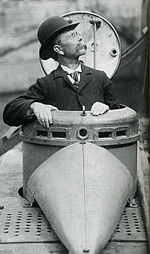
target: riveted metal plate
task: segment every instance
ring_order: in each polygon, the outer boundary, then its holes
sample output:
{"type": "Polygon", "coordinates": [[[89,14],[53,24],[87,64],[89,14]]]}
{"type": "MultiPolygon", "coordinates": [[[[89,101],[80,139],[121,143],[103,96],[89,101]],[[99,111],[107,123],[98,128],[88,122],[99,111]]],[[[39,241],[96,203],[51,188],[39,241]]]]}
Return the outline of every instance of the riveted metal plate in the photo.
{"type": "Polygon", "coordinates": [[[1,243],[6,242],[57,242],[59,241],[56,235],[52,229],[50,225],[43,214],[43,213],[39,207],[30,207],[27,202],[23,199],[18,198],[10,198],[9,201],[10,201],[8,205],[8,203],[4,204],[4,209],[0,210],[0,235],[1,243]]]}
{"type": "Polygon", "coordinates": [[[146,241],[146,232],[144,223],[144,219],[142,215],[142,213],[139,206],[137,208],[127,207],[124,210],[119,224],[118,224],[116,229],[113,235],[112,236],[111,240],[118,241],[146,241]]]}
{"type": "MultiPolygon", "coordinates": [[[[22,242],[26,243],[26,242],[30,243],[37,242],[37,243],[44,242],[58,243],[59,240],[48,222],[43,214],[43,213],[39,207],[32,207],[28,205],[27,201],[21,198],[6,198],[2,203],[4,208],[0,210],[0,235],[1,243],[13,243],[22,242]]],[[[111,239],[113,241],[140,241],[138,242],[146,241],[146,234],[144,224],[144,220],[141,213],[139,205],[137,208],[125,207],[122,217],[111,239]]]]}

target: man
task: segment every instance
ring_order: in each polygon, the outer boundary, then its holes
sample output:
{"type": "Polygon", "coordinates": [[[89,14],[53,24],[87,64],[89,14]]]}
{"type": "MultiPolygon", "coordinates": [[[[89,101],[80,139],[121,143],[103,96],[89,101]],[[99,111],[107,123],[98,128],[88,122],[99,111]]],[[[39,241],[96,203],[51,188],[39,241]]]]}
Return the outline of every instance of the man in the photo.
{"type": "Polygon", "coordinates": [[[36,116],[41,125],[48,128],[52,122],[52,110],[81,110],[84,105],[85,109],[91,111],[91,114],[96,116],[104,113],[110,109],[120,108],[114,92],[113,84],[103,71],[99,71],[86,66],[80,62],[79,57],[86,53],[87,46],[85,45],[81,36],[76,29],[79,23],[69,24],[64,18],[55,16],[48,19],[41,24],[38,30],[38,38],[41,44],[40,53],[41,59],[45,60],[51,57],[59,63],[58,68],[39,80],[27,90],[24,95],[20,96],[9,103],[4,110],[3,117],[5,124],[17,126],[27,123],[31,119],[32,115],[36,116]]]}

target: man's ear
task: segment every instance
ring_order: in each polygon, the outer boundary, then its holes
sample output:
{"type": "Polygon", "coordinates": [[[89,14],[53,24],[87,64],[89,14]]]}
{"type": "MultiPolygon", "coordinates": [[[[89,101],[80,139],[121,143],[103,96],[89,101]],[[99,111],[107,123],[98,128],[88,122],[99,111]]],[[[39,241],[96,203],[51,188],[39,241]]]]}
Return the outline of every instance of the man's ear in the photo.
{"type": "Polygon", "coordinates": [[[56,44],[56,46],[55,44],[53,48],[55,52],[61,55],[64,55],[64,53],[61,47],[61,46],[56,44]]]}

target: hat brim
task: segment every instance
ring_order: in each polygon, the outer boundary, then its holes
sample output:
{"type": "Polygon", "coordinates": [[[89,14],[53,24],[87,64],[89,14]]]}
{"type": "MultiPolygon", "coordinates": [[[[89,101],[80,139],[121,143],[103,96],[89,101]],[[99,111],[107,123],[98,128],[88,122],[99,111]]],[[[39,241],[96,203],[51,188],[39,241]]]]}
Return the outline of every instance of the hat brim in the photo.
{"type": "Polygon", "coordinates": [[[57,30],[46,39],[42,45],[39,52],[40,57],[42,60],[46,60],[50,58],[52,56],[53,48],[53,43],[54,39],[58,36],[57,35],[64,31],[68,29],[73,29],[80,23],[76,23],[72,24],[69,24],[57,30]]]}

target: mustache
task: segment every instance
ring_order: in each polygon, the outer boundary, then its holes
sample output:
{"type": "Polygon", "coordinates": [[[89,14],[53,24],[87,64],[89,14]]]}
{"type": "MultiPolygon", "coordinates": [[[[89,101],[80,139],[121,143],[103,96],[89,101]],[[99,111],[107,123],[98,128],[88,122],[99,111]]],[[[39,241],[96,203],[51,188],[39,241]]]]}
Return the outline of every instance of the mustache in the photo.
{"type": "Polygon", "coordinates": [[[77,47],[77,49],[82,49],[83,47],[86,51],[87,49],[87,45],[85,44],[78,44],[77,47]]]}

